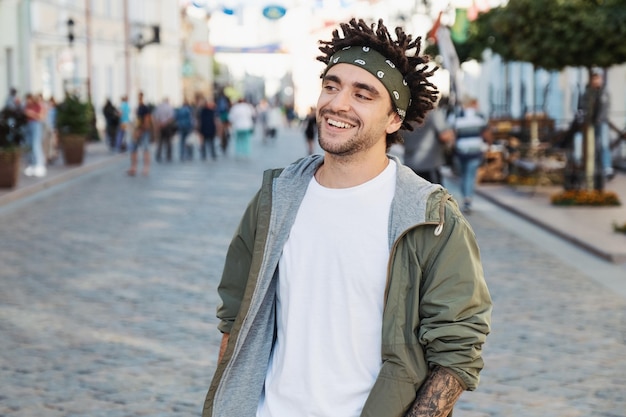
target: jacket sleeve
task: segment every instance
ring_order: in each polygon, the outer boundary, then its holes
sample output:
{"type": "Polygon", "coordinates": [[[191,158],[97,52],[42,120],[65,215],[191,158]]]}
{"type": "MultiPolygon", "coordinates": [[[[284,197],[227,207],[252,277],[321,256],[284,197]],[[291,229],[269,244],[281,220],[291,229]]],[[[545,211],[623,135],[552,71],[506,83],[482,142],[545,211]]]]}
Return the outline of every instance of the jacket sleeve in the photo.
{"type": "Polygon", "coordinates": [[[492,303],[484,277],[479,250],[473,231],[454,203],[448,202],[446,208],[446,220],[444,230],[434,247],[424,267],[420,291],[420,312],[421,322],[417,330],[419,339],[424,349],[427,361],[430,366],[439,365],[453,372],[466,390],[475,390],[479,382],[479,373],[483,367],[482,347],[490,330],[492,303]]]}
{"type": "Polygon", "coordinates": [[[226,255],[225,263],[218,291],[221,301],[217,308],[217,317],[221,320],[217,328],[223,333],[230,333],[231,329],[239,311],[244,294],[251,266],[254,241],[256,233],[259,193],[257,193],[248,206],[232,239],[226,255]]]}

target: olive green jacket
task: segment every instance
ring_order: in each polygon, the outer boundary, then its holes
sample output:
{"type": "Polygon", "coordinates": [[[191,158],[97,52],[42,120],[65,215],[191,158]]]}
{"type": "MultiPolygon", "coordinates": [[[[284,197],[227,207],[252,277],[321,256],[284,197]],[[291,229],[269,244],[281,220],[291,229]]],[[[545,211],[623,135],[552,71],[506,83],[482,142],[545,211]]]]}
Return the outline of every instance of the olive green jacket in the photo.
{"type": "MultiPolygon", "coordinates": [[[[483,275],[479,252],[473,231],[449,193],[440,186],[428,183],[396,160],[398,165],[395,195],[392,204],[389,222],[389,240],[390,254],[383,317],[381,370],[362,411],[362,417],[402,417],[415,400],[417,391],[434,365],[445,367],[456,376],[466,390],[475,390],[479,381],[479,372],[483,367],[482,346],[490,330],[491,300],[483,275]]],[[[316,155],[301,160],[282,170],[269,170],[265,172],[262,186],[247,208],[228,250],[222,280],[218,289],[222,302],[217,311],[220,331],[230,334],[228,346],[216,370],[205,401],[203,417],[254,417],[263,386],[275,335],[275,305],[279,258],[310,179],[324,159],[316,155]]]]}

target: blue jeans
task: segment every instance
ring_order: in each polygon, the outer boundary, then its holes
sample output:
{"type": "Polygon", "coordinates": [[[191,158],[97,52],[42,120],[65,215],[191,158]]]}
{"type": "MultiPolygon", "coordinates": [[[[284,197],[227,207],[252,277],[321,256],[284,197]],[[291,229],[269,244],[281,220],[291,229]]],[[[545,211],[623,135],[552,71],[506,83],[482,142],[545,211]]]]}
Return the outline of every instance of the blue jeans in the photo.
{"type": "Polygon", "coordinates": [[[29,165],[36,166],[45,166],[46,164],[43,148],[43,126],[41,121],[31,121],[28,122],[27,135],[27,144],[31,149],[28,160],[29,165]]]}
{"type": "Polygon", "coordinates": [[[459,168],[461,180],[461,192],[465,201],[468,202],[473,198],[475,187],[477,171],[482,162],[482,156],[477,157],[472,157],[468,158],[464,157],[458,157],[459,168]]]}
{"type": "Polygon", "coordinates": [[[182,161],[191,159],[189,154],[187,156],[186,141],[188,136],[191,132],[191,130],[187,129],[180,129],[179,132],[180,137],[179,148],[179,152],[180,160],[182,161]]]}
{"type": "Polygon", "coordinates": [[[117,133],[115,140],[115,150],[119,152],[120,152],[122,148],[122,144],[126,141],[126,124],[122,124],[118,130],[117,133]]]}
{"type": "Polygon", "coordinates": [[[213,136],[206,136],[208,137],[203,136],[201,141],[200,150],[200,155],[202,160],[206,160],[207,154],[207,147],[208,147],[211,154],[212,159],[216,160],[217,156],[214,140],[216,138],[213,136]]]}
{"type": "Polygon", "coordinates": [[[139,137],[133,141],[131,148],[131,152],[136,152],[140,149],[144,149],[144,152],[148,151],[150,147],[150,143],[151,135],[150,131],[146,130],[139,133],[139,137]]]}
{"type": "Polygon", "coordinates": [[[609,174],[613,172],[612,161],[612,157],[610,148],[609,127],[608,122],[599,122],[594,127],[594,131],[596,147],[596,151],[599,156],[599,160],[601,164],[603,174],[609,174]]]}

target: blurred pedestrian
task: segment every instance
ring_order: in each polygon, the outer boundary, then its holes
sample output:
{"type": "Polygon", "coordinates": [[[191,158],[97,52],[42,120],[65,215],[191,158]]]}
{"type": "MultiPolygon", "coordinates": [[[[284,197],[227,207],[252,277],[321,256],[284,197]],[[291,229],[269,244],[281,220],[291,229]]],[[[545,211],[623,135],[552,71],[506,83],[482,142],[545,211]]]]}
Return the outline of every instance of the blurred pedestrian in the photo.
{"type": "Polygon", "coordinates": [[[263,98],[256,107],[256,121],[259,125],[259,129],[261,132],[262,138],[262,142],[265,143],[269,137],[268,117],[270,107],[269,103],[267,99],[263,98]]]}
{"type": "Polygon", "coordinates": [[[293,104],[289,104],[284,106],[284,111],[288,126],[291,127],[296,119],[296,113],[293,104]]]}
{"type": "Polygon", "coordinates": [[[177,131],[174,108],[170,104],[168,99],[166,96],[156,108],[155,108],[153,116],[155,125],[157,129],[158,140],[155,158],[157,162],[161,162],[163,151],[165,154],[165,158],[167,162],[172,162],[172,138],[177,131]]]}
{"type": "Polygon", "coordinates": [[[315,107],[310,107],[309,112],[306,116],[304,122],[304,131],[307,148],[308,155],[312,155],[314,152],[315,140],[317,128],[316,111],[315,107]]]}
{"type": "Polygon", "coordinates": [[[151,109],[144,101],[144,96],[142,92],[138,92],[138,103],[135,114],[135,126],[133,132],[133,138],[130,151],[131,166],[127,172],[129,176],[136,176],[138,165],[138,154],[139,150],[143,150],[143,175],[148,175],[150,168],[150,146],[152,130],[152,120],[151,109]]]}
{"type": "Polygon", "coordinates": [[[583,95],[579,106],[585,115],[585,120],[593,126],[596,146],[596,154],[600,157],[595,159],[600,163],[599,167],[604,177],[609,180],[615,177],[610,146],[608,115],[610,110],[610,96],[604,85],[604,76],[598,71],[592,73],[590,80],[583,95]]]}
{"type": "Polygon", "coordinates": [[[461,187],[461,191],[463,198],[463,211],[468,214],[471,213],[473,199],[477,177],[477,172],[483,160],[483,157],[488,145],[485,140],[488,128],[488,123],[486,119],[478,113],[478,101],[474,98],[469,97],[464,100],[461,114],[455,118],[454,125],[456,139],[454,150],[454,154],[458,164],[461,187]]]}
{"type": "Polygon", "coordinates": [[[332,33],[332,41],[321,41],[319,61],[326,63],[317,109],[319,143],[325,154],[302,158],[285,168],[265,171],[261,187],[246,209],[228,250],[218,293],[222,297],[217,313],[223,335],[215,375],[207,393],[203,417],[336,416],[408,417],[449,415],[463,390],[476,389],[483,364],[482,347],[490,330],[491,301],[484,277],[475,235],[450,195],[441,185],[428,183],[386,152],[401,139],[397,131],[411,120],[421,120],[433,106],[437,91],[429,80],[428,59],[419,55],[420,42],[396,27],[396,41],[379,19],[377,26],[353,19],[332,33]]]}
{"type": "Polygon", "coordinates": [[[103,108],[103,113],[105,120],[105,127],[106,143],[108,144],[110,151],[116,151],[116,142],[118,135],[118,130],[120,126],[121,120],[121,115],[119,111],[113,104],[110,99],[107,99],[103,108]]]}
{"type": "Polygon", "coordinates": [[[28,157],[28,164],[24,172],[28,176],[43,177],[47,175],[46,160],[43,147],[43,121],[45,118],[44,109],[37,96],[30,93],[26,95],[24,113],[28,119],[27,132],[27,144],[30,149],[28,157]]]}
{"type": "Polygon", "coordinates": [[[231,100],[229,98],[222,89],[219,93],[216,100],[216,108],[219,120],[218,129],[218,133],[220,137],[220,145],[223,155],[227,154],[228,147],[231,133],[231,125],[229,119],[229,113],[232,106],[231,100]]]}
{"type": "Polygon", "coordinates": [[[284,116],[280,107],[272,103],[269,103],[267,113],[267,139],[270,141],[275,141],[278,136],[280,131],[285,125],[285,120],[284,116]]]}
{"type": "Polygon", "coordinates": [[[19,98],[17,89],[12,87],[13,88],[10,88],[9,96],[7,98],[5,102],[5,106],[4,107],[12,110],[16,110],[20,108],[21,107],[21,103],[19,98]]]}
{"type": "Polygon", "coordinates": [[[192,160],[192,155],[187,146],[187,139],[189,135],[195,129],[195,123],[194,110],[188,100],[184,99],[182,104],[175,111],[175,117],[177,129],[179,136],[179,155],[180,161],[192,160]]]}
{"type": "Polygon", "coordinates": [[[200,155],[202,160],[206,160],[207,156],[207,147],[208,147],[213,160],[217,160],[217,155],[215,145],[215,139],[217,132],[217,116],[214,103],[203,98],[202,105],[198,110],[198,132],[201,137],[200,142],[200,155]]]}
{"type": "Polygon", "coordinates": [[[119,153],[127,149],[127,134],[130,130],[131,118],[131,111],[130,106],[128,102],[128,98],[125,94],[121,99],[119,110],[120,114],[120,124],[116,140],[116,149],[119,153]]]}
{"type": "Polygon", "coordinates": [[[445,152],[447,148],[453,145],[454,139],[454,130],[446,123],[446,115],[445,106],[448,104],[446,98],[442,98],[438,106],[427,114],[423,123],[411,122],[414,131],[402,130],[401,134],[404,140],[404,164],[411,168],[417,174],[431,183],[443,184],[443,180],[441,170],[445,163],[445,152]]]}
{"type": "Polygon", "coordinates": [[[247,102],[245,98],[240,98],[238,102],[231,107],[229,114],[229,121],[235,134],[235,155],[238,157],[248,158],[251,154],[251,139],[253,134],[254,126],[255,109],[251,104],[247,102]]]}
{"type": "Polygon", "coordinates": [[[47,108],[46,112],[45,129],[47,139],[46,141],[47,145],[45,151],[47,163],[49,164],[57,158],[58,154],[58,134],[56,122],[57,104],[54,97],[50,97],[47,102],[46,108],[47,108]]]}

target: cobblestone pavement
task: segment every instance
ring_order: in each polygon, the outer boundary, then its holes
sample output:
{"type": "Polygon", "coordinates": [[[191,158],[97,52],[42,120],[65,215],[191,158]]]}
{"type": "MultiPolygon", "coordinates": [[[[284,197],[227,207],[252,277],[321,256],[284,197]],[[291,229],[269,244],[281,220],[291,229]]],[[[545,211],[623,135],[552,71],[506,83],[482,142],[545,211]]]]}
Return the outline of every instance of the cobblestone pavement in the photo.
{"type": "MultiPolygon", "coordinates": [[[[284,131],[275,144],[254,143],[252,158],[243,162],[230,156],[213,161],[154,165],[150,177],[126,178],[127,160],[0,209],[0,416],[107,416],[198,416],[215,364],[220,336],[215,326],[216,288],[228,242],[246,204],[260,183],[262,169],[283,165],[305,154],[302,132],[284,131]]],[[[626,298],[593,280],[594,270],[584,270],[554,254],[573,250],[564,242],[551,243],[549,249],[515,230],[526,227],[498,220],[501,210],[482,201],[470,218],[480,243],[486,274],[494,300],[493,331],[484,349],[486,365],[478,391],[462,395],[454,417],[510,416],[515,417],[626,416],[626,298]]],[[[602,264],[602,272],[616,273],[616,267],[602,264]]]]}

